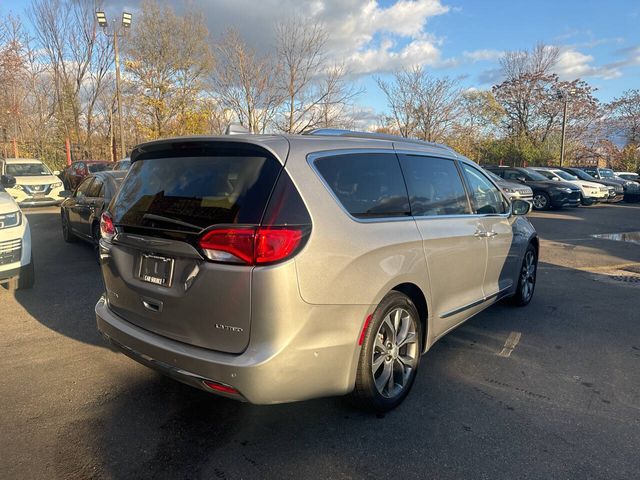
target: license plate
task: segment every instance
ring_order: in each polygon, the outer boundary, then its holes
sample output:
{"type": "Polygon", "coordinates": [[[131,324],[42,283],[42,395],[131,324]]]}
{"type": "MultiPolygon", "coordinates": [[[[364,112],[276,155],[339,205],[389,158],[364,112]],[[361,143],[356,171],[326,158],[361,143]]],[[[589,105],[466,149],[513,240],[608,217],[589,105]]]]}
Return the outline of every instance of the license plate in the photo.
{"type": "Polygon", "coordinates": [[[143,254],[141,257],[139,273],[139,278],[144,281],[150,283],[166,287],[170,287],[171,285],[173,274],[174,260],[170,258],[155,255],[143,254]]]}
{"type": "Polygon", "coordinates": [[[44,198],[45,194],[41,192],[36,192],[32,194],[32,197],[37,199],[38,198],[44,198]]]}

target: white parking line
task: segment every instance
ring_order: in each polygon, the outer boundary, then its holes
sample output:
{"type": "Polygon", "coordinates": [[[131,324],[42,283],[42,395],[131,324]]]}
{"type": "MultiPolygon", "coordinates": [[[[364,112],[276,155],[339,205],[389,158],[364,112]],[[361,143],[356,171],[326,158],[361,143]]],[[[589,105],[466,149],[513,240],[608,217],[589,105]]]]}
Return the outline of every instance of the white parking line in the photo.
{"type": "Polygon", "coordinates": [[[498,354],[498,356],[508,358],[518,343],[521,337],[521,332],[511,332],[504,344],[503,348],[498,354]]]}

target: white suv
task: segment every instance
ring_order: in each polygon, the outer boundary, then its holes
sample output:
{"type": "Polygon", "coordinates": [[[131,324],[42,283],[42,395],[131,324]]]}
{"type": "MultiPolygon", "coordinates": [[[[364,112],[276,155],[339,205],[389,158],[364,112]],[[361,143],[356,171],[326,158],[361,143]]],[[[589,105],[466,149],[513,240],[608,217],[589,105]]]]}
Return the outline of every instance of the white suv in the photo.
{"type": "Polygon", "coordinates": [[[28,289],[33,287],[35,279],[31,245],[30,231],[27,219],[23,214],[11,195],[5,191],[5,186],[10,189],[15,183],[15,179],[3,175],[0,184],[0,284],[6,284],[11,289],[28,289]]]}
{"type": "Polygon", "coordinates": [[[51,172],[48,167],[39,160],[35,159],[15,158],[8,158],[0,161],[0,174],[13,177],[16,181],[14,186],[10,188],[5,187],[11,195],[20,206],[36,206],[57,205],[65,199],[59,195],[64,189],[62,181],[56,175],[60,172],[51,172]]]}
{"type": "Polygon", "coordinates": [[[579,187],[581,191],[581,195],[580,199],[582,205],[591,205],[597,202],[606,202],[609,196],[609,191],[608,187],[594,182],[584,181],[573,175],[557,168],[545,167],[533,167],[532,169],[538,172],[551,180],[571,183],[579,187]]]}

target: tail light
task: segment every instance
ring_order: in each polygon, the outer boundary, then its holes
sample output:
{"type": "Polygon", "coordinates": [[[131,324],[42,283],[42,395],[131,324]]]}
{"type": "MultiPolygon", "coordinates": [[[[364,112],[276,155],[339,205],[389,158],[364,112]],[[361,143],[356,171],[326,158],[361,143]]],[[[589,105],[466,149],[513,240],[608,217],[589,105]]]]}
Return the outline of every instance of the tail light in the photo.
{"type": "Polygon", "coordinates": [[[101,238],[111,241],[115,234],[115,229],[111,215],[105,212],[101,214],[100,223],[101,238]]]}
{"type": "Polygon", "coordinates": [[[219,262],[253,265],[267,264],[285,260],[295,253],[299,248],[305,235],[305,229],[297,227],[253,227],[249,228],[224,228],[214,229],[204,233],[199,241],[199,245],[208,259],[219,262]]]}

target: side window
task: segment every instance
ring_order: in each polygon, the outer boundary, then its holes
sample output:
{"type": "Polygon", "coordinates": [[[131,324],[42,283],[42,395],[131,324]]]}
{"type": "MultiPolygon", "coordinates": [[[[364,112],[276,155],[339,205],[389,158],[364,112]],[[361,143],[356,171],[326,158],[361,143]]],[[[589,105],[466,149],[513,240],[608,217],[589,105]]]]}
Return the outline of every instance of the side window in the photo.
{"type": "Polygon", "coordinates": [[[356,218],[369,218],[410,215],[409,199],[398,160],[394,153],[358,153],[356,154],[343,154],[319,158],[315,162],[316,168],[347,211],[356,218]]]}
{"type": "Polygon", "coordinates": [[[499,214],[506,213],[506,204],[498,188],[481,172],[477,169],[465,163],[461,163],[462,167],[469,186],[475,212],[479,214],[499,214]]]}
{"type": "Polygon", "coordinates": [[[503,178],[509,180],[515,180],[519,177],[525,177],[522,173],[515,170],[505,170],[504,173],[503,178]]]}
{"type": "Polygon", "coordinates": [[[87,197],[93,181],[93,178],[87,178],[79,185],[74,196],[78,198],[82,198],[87,197]]]}
{"type": "Polygon", "coordinates": [[[454,161],[445,159],[415,155],[401,155],[399,157],[408,188],[411,205],[411,211],[414,216],[431,216],[469,214],[470,212],[466,194],[461,177],[454,161]]]}
{"type": "Polygon", "coordinates": [[[96,198],[101,196],[100,192],[104,189],[104,186],[102,181],[97,178],[94,178],[94,180],[90,188],[87,193],[87,196],[96,198]]]}

